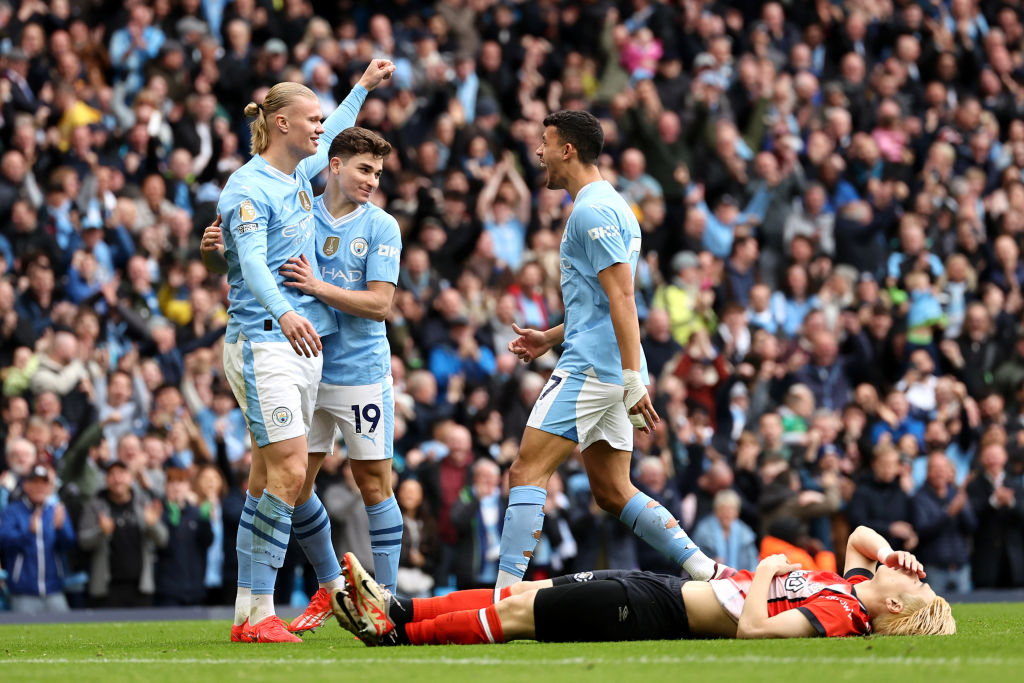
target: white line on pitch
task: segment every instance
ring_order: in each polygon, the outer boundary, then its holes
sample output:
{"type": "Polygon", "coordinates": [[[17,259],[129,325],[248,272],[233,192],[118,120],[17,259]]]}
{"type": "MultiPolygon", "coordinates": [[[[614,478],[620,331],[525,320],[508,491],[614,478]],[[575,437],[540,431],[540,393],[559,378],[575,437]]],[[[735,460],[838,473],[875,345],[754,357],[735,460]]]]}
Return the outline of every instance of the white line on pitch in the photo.
{"type": "MultiPolygon", "coordinates": [[[[955,665],[1023,665],[1024,658],[980,657],[885,657],[863,656],[846,657],[832,656],[814,657],[746,655],[683,655],[679,656],[650,656],[607,659],[588,657],[558,658],[537,660],[531,659],[531,664],[553,666],[572,666],[584,664],[614,665],[659,664],[714,664],[737,663],[770,664],[847,664],[920,665],[944,666],[955,665]]],[[[0,658],[0,664],[167,664],[189,665],[266,665],[270,664],[335,665],[340,658],[215,659],[189,658],[120,658],[98,656],[84,659],[39,657],[29,658],[0,658]]],[[[469,658],[437,657],[377,657],[345,659],[346,665],[431,664],[489,666],[515,665],[517,661],[513,659],[475,657],[469,658]]]]}

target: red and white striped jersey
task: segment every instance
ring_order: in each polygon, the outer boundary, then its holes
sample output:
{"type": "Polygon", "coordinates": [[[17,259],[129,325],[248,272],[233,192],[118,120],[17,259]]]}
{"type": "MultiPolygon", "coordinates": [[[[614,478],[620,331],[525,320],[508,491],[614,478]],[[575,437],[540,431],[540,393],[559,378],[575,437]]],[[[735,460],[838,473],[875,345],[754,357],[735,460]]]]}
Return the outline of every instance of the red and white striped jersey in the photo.
{"type": "MultiPolygon", "coordinates": [[[[770,617],[792,609],[797,609],[809,620],[820,636],[836,636],[865,635],[871,631],[870,620],[866,607],[856,596],[854,588],[857,584],[872,578],[872,573],[863,569],[853,569],[844,578],[833,572],[799,570],[775,577],[771,584],[767,606],[770,617]]],[[[728,615],[738,622],[746,598],[753,579],[753,572],[744,570],[728,578],[709,581],[716,596],[728,615]]]]}

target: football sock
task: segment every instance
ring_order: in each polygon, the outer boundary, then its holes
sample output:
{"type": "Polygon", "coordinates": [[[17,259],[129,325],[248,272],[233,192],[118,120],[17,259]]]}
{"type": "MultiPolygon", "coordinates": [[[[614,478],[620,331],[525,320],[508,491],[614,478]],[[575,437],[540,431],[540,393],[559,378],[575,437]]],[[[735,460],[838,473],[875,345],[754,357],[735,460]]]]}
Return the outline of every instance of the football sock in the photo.
{"type": "Polygon", "coordinates": [[[411,644],[462,644],[503,643],[504,637],[495,604],[483,608],[449,613],[430,620],[409,623],[404,626],[405,636],[411,644]]]}
{"type": "MultiPolygon", "coordinates": [[[[428,598],[417,598],[412,600],[412,621],[419,621],[433,619],[445,614],[458,611],[479,609],[493,604],[493,591],[489,589],[473,589],[456,591],[443,596],[428,598]]],[[[511,588],[507,587],[501,590],[504,598],[510,593],[511,588]]]]}
{"type": "Polygon", "coordinates": [[[662,505],[645,494],[638,491],[627,503],[620,515],[620,520],[632,529],[636,536],[645,541],[664,555],[681,566],[696,580],[708,580],[714,570],[714,561],[707,557],[689,537],[676,520],[662,505]]]}
{"type": "Polygon", "coordinates": [[[397,588],[397,574],[400,557],[403,529],[403,520],[401,511],[394,495],[383,501],[365,508],[369,522],[369,531],[374,570],[374,578],[377,583],[394,594],[397,588]]]}
{"type": "Polygon", "coordinates": [[[276,496],[265,490],[257,506],[253,521],[252,550],[252,608],[250,614],[250,624],[254,625],[267,616],[274,614],[273,595],[278,570],[283,564],[291,529],[291,519],[294,508],[276,496]]]}
{"type": "Polygon", "coordinates": [[[320,586],[330,590],[342,587],[341,568],[332,544],[330,520],[322,503],[314,491],[309,500],[294,508],[292,519],[292,531],[307,558],[313,566],[320,586]]]}
{"type": "Polygon", "coordinates": [[[236,553],[238,568],[234,623],[238,627],[249,617],[250,608],[252,556],[251,552],[252,542],[252,522],[259,498],[253,497],[247,490],[246,499],[242,511],[236,538],[236,553]]]}
{"type": "Polygon", "coordinates": [[[531,558],[539,540],[544,518],[543,507],[546,500],[546,489],[534,486],[518,486],[511,488],[500,543],[499,570],[493,600],[497,602],[499,590],[522,580],[531,558]]]}

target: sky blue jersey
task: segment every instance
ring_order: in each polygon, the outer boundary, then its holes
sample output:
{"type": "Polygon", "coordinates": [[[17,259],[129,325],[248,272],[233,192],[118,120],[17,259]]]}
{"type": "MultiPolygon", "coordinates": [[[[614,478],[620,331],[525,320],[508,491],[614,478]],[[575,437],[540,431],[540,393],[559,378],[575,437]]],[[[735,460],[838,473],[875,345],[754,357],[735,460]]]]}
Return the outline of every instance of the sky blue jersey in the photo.
{"type": "MultiPolygon", "coordinates": [[[[564,351],[556,367],[574,373],[593,372],[601,382],[623,384],[621,358],[610,314],[609,300],[598,279],[598,273],[617,263],[627,263],[634,275],[640,253],[641,233],[638,221],[626,202],[608,181],[597,181],[587,185],[578,193],[564,231],[560,249],[561,286],[565,312],[564,335],[564,351]]],[[[644,381],[648,382],[646,361],[641,350],[641,371],[644,381]]]]}
{"type": "MultiPolygon", "coordinates": [[[[402,243],[398,223],[391,215],[370,203],[360,205],[352,212],[339,218],[332,217],[321,195],[315,202],[317,259],[321,279],[347,290],[366,291],[368,281],[379,281],[397,284],[402,243]]],[[[339,333],[323,340],[324,363],[322,382],[342,386],[364,385],[379,382],[390,373],[391,353],[384,323],[334,310],[339,333]]]]}
{"type": "Polygon", "coordinates": [[[304,159],[290,175],[272,167],[258,154],[231,175],[222,192],[218,204],[228,269],[229,295],[229,318],[226,341],[234,344],[241,332],[252,341],[286,341],[277,321],[285,312],[294,311],[311,322],[319,335],[324,336],[336,332],[337,324],[329,308],[317,299],[296,289],[282,286],[284,279],[279,273],[281,266],[290,258],[305,254],[316,269],[315,224],[313,213],[313,195],[310,180],[326,167],[330,143],[338,133],[353,124],[368,92],[358,84],[341,105],[324,123],[325,132],[320,138],[316,154],[304,159]]]}

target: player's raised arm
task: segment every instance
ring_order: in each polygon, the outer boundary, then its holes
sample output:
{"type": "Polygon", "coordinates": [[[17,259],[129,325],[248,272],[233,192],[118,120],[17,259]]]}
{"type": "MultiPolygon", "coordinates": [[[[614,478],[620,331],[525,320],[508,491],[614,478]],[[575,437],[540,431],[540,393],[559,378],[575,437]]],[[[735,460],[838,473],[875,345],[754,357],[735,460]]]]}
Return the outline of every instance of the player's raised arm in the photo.
{"type": "Polygon", "coordinates": [[[898,568],[917,573],[919,577],[924,578],[926,573],[922,565],[913,554],[905,551],[894,551],[884,537],[868,527],[859,525],[851,534],[848,540],[844,570],[844,574],[854,569],[862,569],[873,571],[877,562],[892,568],[898,568]]]}
{"type": "Polygon", "coordinates": [[[814,636],[816,632],[813,623],[798,610],[788,610],[774,616],[769,616],[768,607],[768,599],[771,584],[775,577],[799,569],[801,565],[789,563],[784,555],[776,554],[765,558],[758,564],[737,625],[737,638],[752,639],[802,637],[814,636]]]}
{"type": "Polygon", "coordinates": [[[373,59],[360,79],[336,110],[327,117],[323,124],[324,132],[318,145],[316,154],[303,160],[299,165],[299,171],[311,178],[321,172],[328,164],[328,152],[334,138],[342,131],[355,125],[360,110],[369,92],[373,91],[381,82],[390,78],[396,67],[389,59],[373,59]]]}

